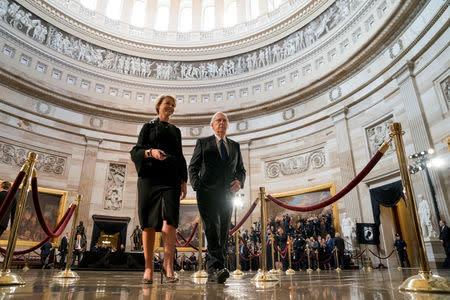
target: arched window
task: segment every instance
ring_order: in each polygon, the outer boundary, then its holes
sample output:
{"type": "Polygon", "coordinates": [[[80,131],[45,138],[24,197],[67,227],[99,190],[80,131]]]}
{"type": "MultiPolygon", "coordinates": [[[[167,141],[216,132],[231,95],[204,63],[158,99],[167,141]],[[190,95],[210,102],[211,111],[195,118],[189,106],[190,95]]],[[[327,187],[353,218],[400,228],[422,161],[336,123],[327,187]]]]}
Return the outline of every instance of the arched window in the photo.
{"type": "Polygon", "coordinates": [[[154,27],[155,29],[160,31],[164,31],[168,30],[169,19],[170,15],[170,0],[159,0],[157,5],[155,23],[154,27]]]}
{"type": "Polygon", "coordinates": [[[131,20],[131,25],[138,27],[143,27],[144,25],[146,10],[146,0],[135,0],[132,11],[131,20]]]}
{"type": "Polygon", "coordinates": [[[214,0],[203,0],[202,3],[202,16],[201,29],[204,31],[209,31],[214,29],[215,27],[215,5],[214,0]]]}
{"type": "Polygon", "coordinates": [[[190,0],[181,0],[180,3],[179,19],[178,26],[178,31],[183,32],[187,32],[192,30],[192,1],[190,0]]]}
{"type": "Polygon", "coordinates": [[[247,0],[246,3],[246,17],[247,21],[252,20],[256,18],[260,15],[259,2],[259,0],[247,0]]]}
{"type": "Polygon", "coordinates": [[[124,0],[109,0],[107,4],[105,14],[108,18],[116,20],[120,19],[123,1],[124,0]]]}
{"type": "Polygon", "coordinates": [[[88,9],[92,10],[96,10],[95,9],[97,5],[97,0],[80,0],[81,5],[88,9]]]}
{"type": "Polygon", "coordinates": [[[237,1],[235,0],[225,0],[225,7],[224,23],[225,27],[231,27],[237,24],[237,1]]]}

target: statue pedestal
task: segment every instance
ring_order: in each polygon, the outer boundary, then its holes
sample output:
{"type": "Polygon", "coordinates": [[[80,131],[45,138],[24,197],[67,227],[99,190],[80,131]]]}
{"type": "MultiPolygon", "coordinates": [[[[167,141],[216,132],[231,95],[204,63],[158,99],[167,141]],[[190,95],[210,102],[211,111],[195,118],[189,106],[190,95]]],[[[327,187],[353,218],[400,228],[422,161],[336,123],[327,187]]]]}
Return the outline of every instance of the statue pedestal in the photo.
{"type": "Polygon", "coordinates": [[[424,238],[425,249],[429,262],[431,268],[437,268],[444,263],[446,257],[444,249],[441,243],[438,239],[434,238],[424,238]]]}

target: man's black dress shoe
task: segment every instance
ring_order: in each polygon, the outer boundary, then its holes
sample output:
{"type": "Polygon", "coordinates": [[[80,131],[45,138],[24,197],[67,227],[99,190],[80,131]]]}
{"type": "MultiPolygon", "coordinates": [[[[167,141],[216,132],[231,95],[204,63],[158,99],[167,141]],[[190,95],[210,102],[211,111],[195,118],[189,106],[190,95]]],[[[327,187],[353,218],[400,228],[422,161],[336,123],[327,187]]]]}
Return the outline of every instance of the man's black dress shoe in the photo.
{"type": "Polygon", "coordinates": [[[221,283],[219,284],[225,283],[225,282],[230,275],[229,276],[229,271],[225,268],[221,269],[216,272],[216,277],[217,283],[221,283]]]}

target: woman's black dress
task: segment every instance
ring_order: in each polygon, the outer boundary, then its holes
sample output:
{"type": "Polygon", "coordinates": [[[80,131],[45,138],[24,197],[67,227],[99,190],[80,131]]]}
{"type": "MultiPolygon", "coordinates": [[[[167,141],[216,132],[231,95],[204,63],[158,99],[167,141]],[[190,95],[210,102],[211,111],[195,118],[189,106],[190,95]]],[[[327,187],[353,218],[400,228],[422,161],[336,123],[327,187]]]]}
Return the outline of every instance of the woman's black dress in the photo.
{"type": "Polygon", "coordinates": [[[186,162],[182,152],[181,131],[175,126],[157,119],[143,125],[137,143],[133,148],[130,153],[138,174],[138,211],[141,228],[146,228],[155,227],[156,231],[161,231],[163,220],[166,220],[168,224],[178,227],[179,218],[180,196],[182,181],[187,181],[187,171],[186,162]],[[161,161],[151,158],[145,158],[145,150],[151,149],[162,149],[168,155],[165,160],[161,161]]]}

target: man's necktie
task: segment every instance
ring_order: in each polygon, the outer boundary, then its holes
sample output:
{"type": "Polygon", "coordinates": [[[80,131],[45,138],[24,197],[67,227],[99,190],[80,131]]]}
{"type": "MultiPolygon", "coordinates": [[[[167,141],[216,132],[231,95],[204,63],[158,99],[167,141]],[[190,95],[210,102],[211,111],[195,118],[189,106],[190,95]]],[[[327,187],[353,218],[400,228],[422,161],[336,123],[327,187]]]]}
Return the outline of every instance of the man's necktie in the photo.
{"type": "Polygon", "coordinates": [[[220,142],[220,148],[222,161],[224,162],[228,160],[228,155],[223,139],[221,139],[220,142]]]}

